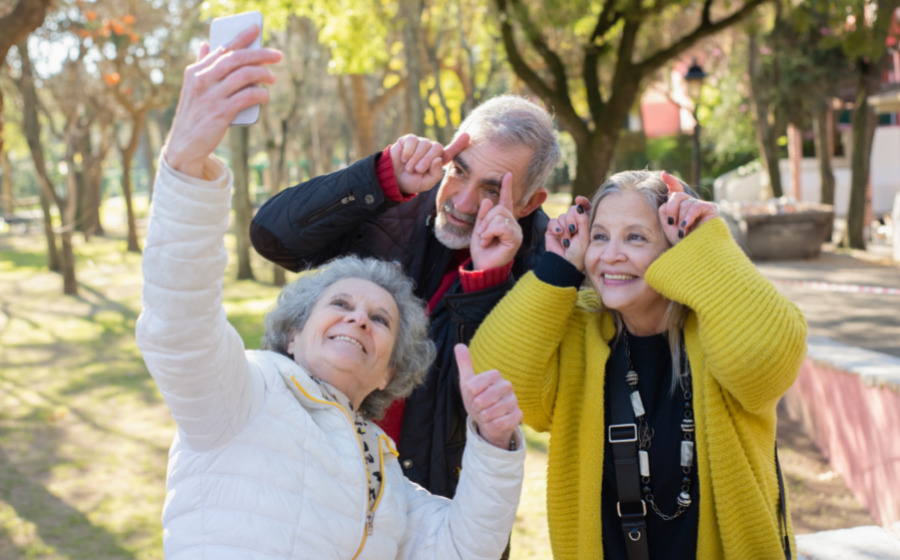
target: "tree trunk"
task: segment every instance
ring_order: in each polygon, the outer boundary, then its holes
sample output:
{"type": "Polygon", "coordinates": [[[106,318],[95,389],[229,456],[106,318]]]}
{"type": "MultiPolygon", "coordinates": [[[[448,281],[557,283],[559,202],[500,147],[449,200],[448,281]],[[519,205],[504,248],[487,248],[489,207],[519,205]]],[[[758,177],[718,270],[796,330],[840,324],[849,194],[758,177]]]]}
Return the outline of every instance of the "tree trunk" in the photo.
{"type": "MultiPolygon", "coordinates": [[[[47,12],[52,5],[54,0],[19,0],[0,17],[0,71],[5,65],[7,54],[11,47],[27,39],[31,32],[42,25],[47,12]]],[[[0,152],[4,152],[3,135],[4,98],[2,89],[0,89],[0,152]]]]}
{"type": "Polygon", "coordinates": [[[47,248],[47,254],[48,268],[50,271],[58,273],[62,271],[61,257],[57,245],[56,236],[53,228],[51,208],[52,201],[50,199],[46,188],[41,188],[39,198],[42,211],[44,231],[47,248]]]}
{"type": "Polygon", "coordinates": [[[251,245],[249,237],[249,229],[252,212],[252,206],[249,194],[249,127],[232,127],[229,131],[229,140],[231,153],[234,189],[232,206],[234,210],[234,232],[236,239],[238,265],[237,280],[255,280],[251,265],[250,256],[251,245]]]}
{"type": "Polygon", "coordinates": [[[856,96],[852,119],[852,141],[850,198],[846,226],[840,246],[864,250],[866,246],[864,231],[866,225],[864,221],[867,188],[870,180],[870,169],[871,147],[877,122],[877,116],[868,103],[868,96],[876,90],[879,78],[878,65],[860,61],[856,96]]]}
{"type": "Polygon", "coordinates": [[[760,83],[758,55],[758,47],[755,34],[751,33],[749,37],[748,55],[749,91],[749,100],[754,116],[754,127],[756,140],[764,170],[769,179],[773,197],[780,198],[784,194],[781,179],[777,141],[777,132],[774,128],[771,108],[765,93],[764,85],[760,83]]]}
{"type": "Polygon", "coordinates": [[[2,206],[2,215],[13,215],[15,208],[13,189],[13,169],[12,164],[6,151],[0,151],[0,180],[0,206],[2,206]]]}
{"type": "Polygon", "coordinates": [[[77,182],[74,172],[70,169],[67,175],[66,181],[68,193],[64,205],[59,209],[62,220],[60,237],[62,250],[60,263],[63,280],[63,294],[74,296],[78,294],[78,288],[75,267],[75,260],[73,240],[75,229],[75,220],[77,200],[77,182]]]}
{"type": "Polygon", "coordinates": [[[830,108],[826,107],[824,110],[814,115],[813,121],[815,150],[818,157],[820,174],[821,189],[820,200],[822,204],[834,205],[835,185],[835,180],[833,171],[832,160],[829,119],[830,108]]]}
{"type": "Polygon", "coordinates": [[[375,114],[372,110],[367,91],[365,75],[357,74],[350,75],[352,103],[355,126],[354,135],[356,139],[357,159],[365,157],[376,150],[375,131],[375,114]]]}
{"type": "MultiPolygon", "coordinates": [[[[835,181],[832,163],[832,143],[830,138],[831,132],[830,120],[831,108],[826,106],[822,111],[816,113],[813,117],[814,139],[815,151],[818,157],[821,187],[820,196],[820,203],[834,206],[835,190],[835,181]]],[[[833,221],[826,235],[826,240],[831,242],[833,234],[833,221]]]]}
{"type": "Polygon", "coordinates": [[[423,5],[422,0],[402,0],[401,5],[401,11],[405,16],[406,22],[403,26],[402,34],[406,58],[407,74],[406,103],[409,122],[410,126],[408,131],[418,136],[425,136],[424,105],[420,88],[421,83],[424,78],[424,71],[422,62],[421,35],[421,20],[423,5]]]}
{"type": "Polygon", "coordinates": [[[66,201],[57,196],[48,176],[41,137],[41,126],[37,111],[38,105],[37,95],[34,83],[33,70],[27,46],[27,41],[23,41],[18,46],[21,63],[21,77],[17,84],[22,96],[23,105],[23,130],[32,158],[40,189],[41,201],[44,218],[44,228],[48,250],[48,269],[65,274],[67,263],[57,249],[55,232],[53,228],[52,217],[50,210],[51,201],[56,204],[60,211],[60,217],[64,218],[63,210],[67,205],[66,201]]]}
{"type": "Polygon", "coordinates": [[[139,146],[141,134],[149,108],[145,108],[131,113],[132,121],[129,142],[124,148],[120,148],[122,163],[122,188],[125,201],[127,220],[127,251],[140,253],[141,249],[138,242],[136,222],[133,205],[133,197],[131,164],[139,146]]]}

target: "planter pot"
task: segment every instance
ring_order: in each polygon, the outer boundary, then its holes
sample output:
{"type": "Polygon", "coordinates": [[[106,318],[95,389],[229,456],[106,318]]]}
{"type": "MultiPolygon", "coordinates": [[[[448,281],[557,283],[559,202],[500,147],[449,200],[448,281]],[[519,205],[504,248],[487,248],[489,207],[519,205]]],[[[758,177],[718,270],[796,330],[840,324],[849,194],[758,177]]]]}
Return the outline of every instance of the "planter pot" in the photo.
{"type": "Polygon", "coordinates": [[[733,213],[725,215],[733,234],[752,260],[771,260],[816,258],[820,253],[822,244],[830,240],[834,216],[833,207],[825,205],[800,209],[792,207],[787,211],[778,211],[771,213],[733,213]]]}

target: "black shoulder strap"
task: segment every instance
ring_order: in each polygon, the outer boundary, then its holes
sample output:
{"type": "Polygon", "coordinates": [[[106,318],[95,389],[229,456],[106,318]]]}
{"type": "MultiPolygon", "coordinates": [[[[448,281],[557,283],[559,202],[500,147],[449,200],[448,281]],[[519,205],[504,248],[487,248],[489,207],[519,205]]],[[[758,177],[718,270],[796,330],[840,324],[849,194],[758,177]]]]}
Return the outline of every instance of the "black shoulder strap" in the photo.
{"type": "Polygon", "coordinates": [[[641,496],[637,439],[638,431],[630,398],[630,390],[623,378],[617,379],[607,376],[606,383],[610,405],[610,425],[607,429],[613,453],[618,499],[617,508],[625,538],[626,551],[629,560],[648,560],[649,554],[646,526],[646,505],[641,496]]]}
{"type": "Polygon", "coordinates": [[[786,560],[791,560],[790,540],[788,531],[787,518],[785,490],[782,472],[780,466],[777,449],[777,441],[775,447],[775,462],[779,488],[779,531],[782,532],[782,546],[786,560]]]}

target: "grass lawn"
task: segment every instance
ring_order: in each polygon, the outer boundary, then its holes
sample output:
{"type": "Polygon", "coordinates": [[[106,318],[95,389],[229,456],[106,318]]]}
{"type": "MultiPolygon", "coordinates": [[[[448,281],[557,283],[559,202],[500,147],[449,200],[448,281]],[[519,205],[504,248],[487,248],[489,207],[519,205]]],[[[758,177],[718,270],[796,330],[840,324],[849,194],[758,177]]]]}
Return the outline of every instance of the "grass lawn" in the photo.
{"type": "MultiPolygon", "coordinates": [[[[63,296],[61,276],[47,271],[43,235],[0,232],[0,555],[1,559],[162,559],[160,513],[164,501],[167,454],[175,426],[142,360],[134,340],[134,324],[140,310],[141,255],[126,253],[122,237],[93,238],[88,244],[76,238],[79,296],[63,296]]],[[[547,437],[529,433],[529,451],[524,492],[513,537],[512,558],[521,560],[550,558],[544,504],[547,437]]],[[[233,264],[226,273],[225,309],[249,348],[257,348],[262,332],[262,318],[279,291],[270,285],[271,267],[260,259],[253,264],[259,282],[234,280],[233,264]]]]}

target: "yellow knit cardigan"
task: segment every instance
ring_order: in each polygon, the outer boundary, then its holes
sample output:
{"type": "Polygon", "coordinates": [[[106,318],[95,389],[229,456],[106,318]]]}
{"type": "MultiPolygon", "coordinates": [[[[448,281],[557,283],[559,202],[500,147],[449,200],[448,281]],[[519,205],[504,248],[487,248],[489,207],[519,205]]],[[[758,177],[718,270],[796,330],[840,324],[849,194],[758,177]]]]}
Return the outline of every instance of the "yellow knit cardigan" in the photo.
{"type": "MultiPolygon", "coordinates": [[[[646,281],[662,295],[690,307],[683,334],[692,373],[699,489],[698,559],[783,559],[777,513],[779,497],[774,456],[777,402],[794,381],[806,350],[806,324],[801,312],[768,282],[734,242],[722,218],[704,224],[658,258],[646,272],[646,281]]],[[[547,478],[547,512],[552,549],[555,559],[602,559],[601,508],[601,481],[604,446],[604,372],[616,326],[608,313],[587,310],[598,300],[593,291],[551,286],[529,272],[495,308],[477,332],[470,346],[476,372],[497,368],[513,384],[527,425],[551,433],[547,478]]],[[[793,530],[788,519],[792,556],[796,557],[793,530]]]]}

